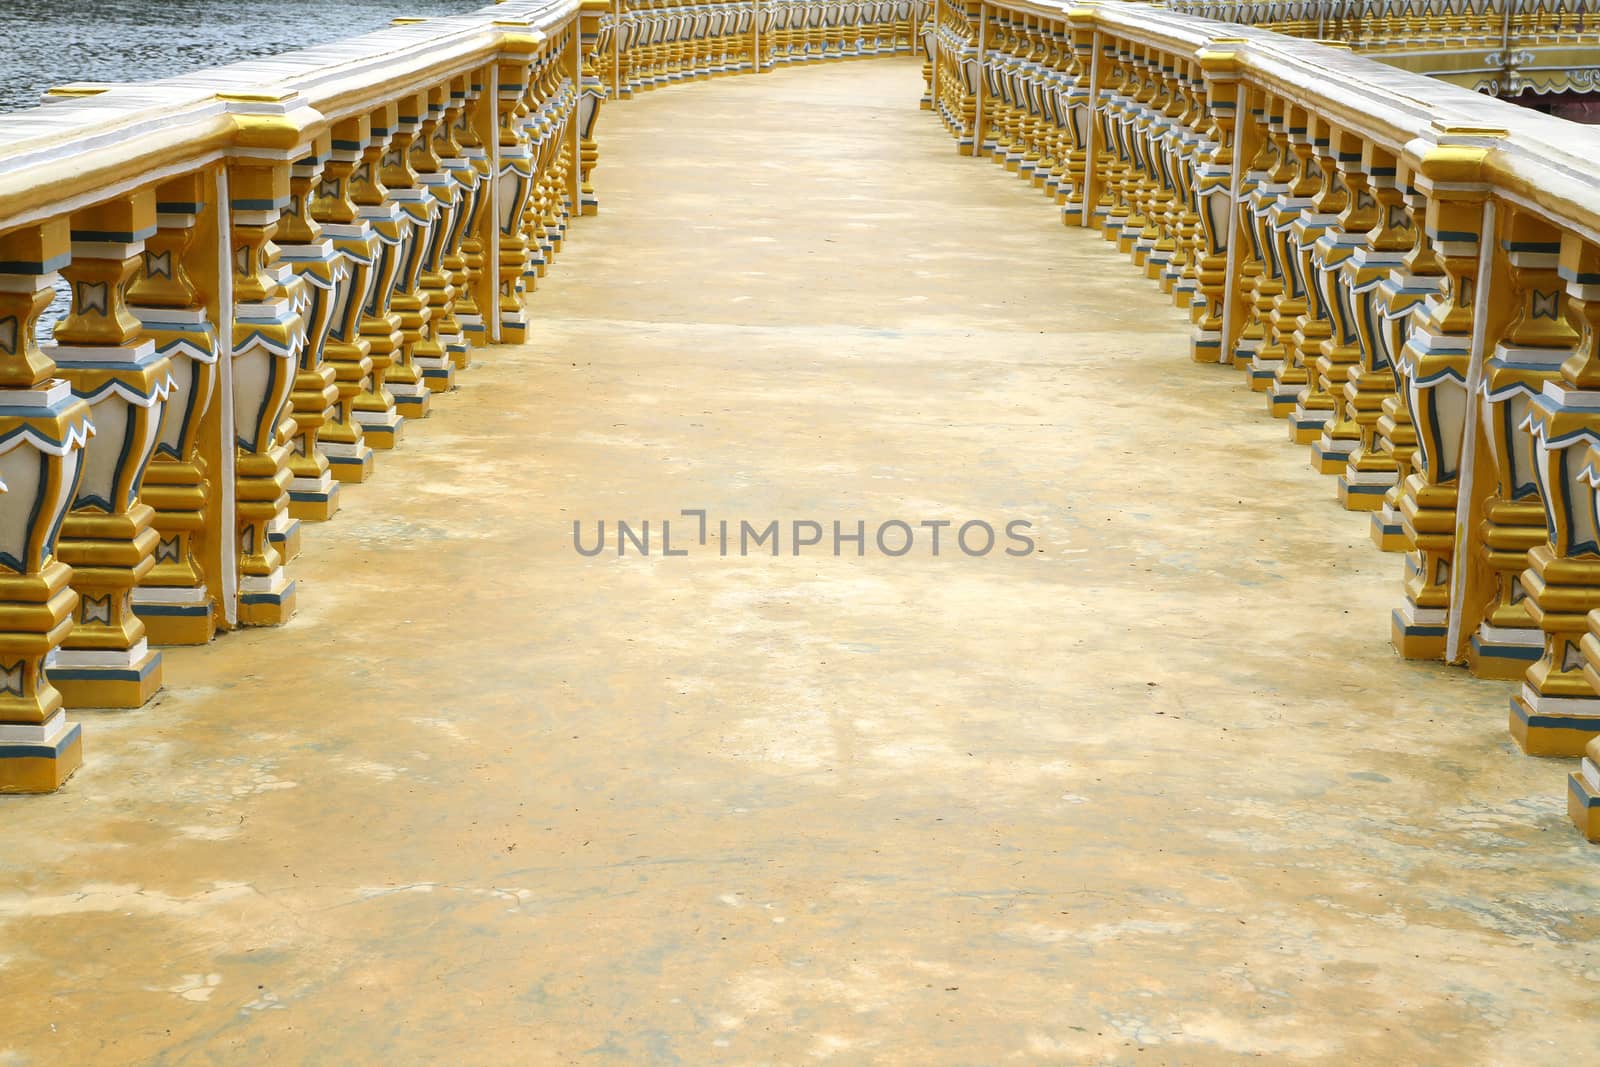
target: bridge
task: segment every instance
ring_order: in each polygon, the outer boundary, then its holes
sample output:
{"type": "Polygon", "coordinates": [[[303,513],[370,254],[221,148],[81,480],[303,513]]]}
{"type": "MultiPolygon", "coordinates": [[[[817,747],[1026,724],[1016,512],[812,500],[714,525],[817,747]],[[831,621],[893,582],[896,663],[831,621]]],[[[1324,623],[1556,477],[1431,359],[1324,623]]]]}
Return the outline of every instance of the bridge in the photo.
{"type": "Polygon", "coordinates": [[[959,5],[516,4],[152,85],[63,87],[47,106],[0,122],[0,326],[11,320],[0,400],[5,756],[5,811],[9,871],[0,887],[9,996],[0,1050],[59,1063],[231,1055],[427,1059],[454,1045],[507,1061],[861,1062],[1235,1057],[1555,1060],[1585,1040],[1600,727],[1594,379],[1597,191],[1587,169],[1600,135],[1328,45],[1141,5],[959,5]],[[60,275],[70,303],[40,344],[60,275]]]}

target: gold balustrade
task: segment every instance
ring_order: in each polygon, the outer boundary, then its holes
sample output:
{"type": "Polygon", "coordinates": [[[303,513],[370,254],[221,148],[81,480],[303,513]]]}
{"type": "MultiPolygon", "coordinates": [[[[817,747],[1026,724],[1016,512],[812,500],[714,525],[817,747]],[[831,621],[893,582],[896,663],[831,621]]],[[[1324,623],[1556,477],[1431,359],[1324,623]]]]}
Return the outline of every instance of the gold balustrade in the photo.
{"type": "Polygon", "coordinates": [[[1594,175],[1600,132],[1316,42],[1141,5],[938,0],[927,24],[926,98],[965,155],[987,157],[1046,193],[1067,225],[1097,231],[1191,316],[1193,360],[1239,367],[1318,472],[1338,477],[1329,495],[1349,510],[1371,513],[1374,541],[1404,555],[1390,641],[1403,656],[1466,664],[1479,676],[1513,681],[1508,730],[1529,755],[1587,756],[1568,784],[1571,816],[1591,839],[1600,838],[1600,354],[1600,183],[1594,175]]]}
{"type": "Polygon", "coordinates": [[[527,297],[556,262],[574,217],[595,214],[596,121],[602,100],[677,81],[772,69],[781,64],[912,52],[925,0],[738,0],[722,4],[634,0],[505,0],[474,14],[428,20],[400,18],[390,30],[305,51],[140,85],[74,84],[50,91],[47,106],[0,120],[0,561],[0,792],[53,790],[81,761],[81,740],[65,709],[142,706],[161,686],[160,644],[206,644],[221,629],[283,623],[297,604],[292,569],[304,521],[325,521],[338,511],[342,486],[365,481],[411,420],[425,417],[484,346],[528,340],[527,297]],[[71,293],[68,310],[41,344],[38,324],[59,285],[71,293]]]}
{"type": "Polygon", "coordinates": [[[596,70],[602,82],[619,98],[678,82],[731,74],[767,72],[787,64],[914,53],[918,23],[926,0],[737,0],[711,3],[674,0],[616,0],[600,22],[601,43],[596,53],[596,70]]]}
{"type": "Polygon", "coordinates": [[[526,336],[522,295],[553,261],[570,216],[597,210],[588,176],[598,160],[593,128],[605,91],[595,71],[605,0],[513,1],[475,14],[435,20],[399,20],[392,29],[316,49],[145,84],[68,86],[52,92],[45,106],[0,119],[0,792],[50,791],[80,764],[82,745],[70,708],[140,707],[161,685],[160,644],[205,644],[220,629],[282,623],[293,610],[300,522],[333,516],[342,484],[363,481],[409,419],[426,416],[431,396],[449,390],[477,347],[526,336]],[[40,321],[59,286],[69,295],[65,313],[42,338],[40,321]]]}

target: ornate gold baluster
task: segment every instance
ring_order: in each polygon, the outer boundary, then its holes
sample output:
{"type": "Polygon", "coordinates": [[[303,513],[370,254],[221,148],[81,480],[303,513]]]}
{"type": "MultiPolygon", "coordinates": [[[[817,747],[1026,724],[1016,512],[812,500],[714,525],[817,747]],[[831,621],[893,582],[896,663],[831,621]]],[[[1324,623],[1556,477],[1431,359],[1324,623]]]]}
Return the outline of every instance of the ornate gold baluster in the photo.
{"type": "Polygon", "coordinates": [[[146,241],[141,268],[128,290],[130,309],[140,320],[144,334],[169,361],[174,385],[165,407],[155,451],[141,482],[140,499],[155,510],[152,525],[158,537],[154,566],[133,592],[133,607],[146,627],[147,640],[155,644],[207,644],[217,629],[213,600],[222,576],[207,575],[196,548],[205,526],[208,495],[218,489],[209,479],[199,445],[201,427],[216,401],[220,341],[189,268],[215,286],[216,235],[214,218],[208,226],[210,240],[201,246],[196,238],[202,212],[216,213],[216,205],[204,202],[211,193],[211,173],[197,172],[162,184],[157,190],[157,233],[146,241]]]}
{"type": "Polygon", "coordinates": [[[157,234],[155,189],[144,189],[72,215],[72,261],[63,271],[72,293],[68,315],[54,326],[55,344],[46,349],[75,394],[89,404],[97,433],[85,450],[72,507],[62,524],[56,555],[73,569],[71,584],[80,597],[77,621],[46,667],[68,707],[137,708],[161,688],[161,654],[148,646],[144,624],[133,611],[132,591],[154,566],[159,537],[153,527],[154,509],[137,498],[138,487],[157,442],[165,402],[174,383],[168,358],[160,354],[127,304],[128,284],[143,266],[144,242],[157,234]]]}
{"type": "Polygon", "coordinates": [[[81,727],[66,720],[62,697],[44,670],[45,660],[69,632],[80,599],[70,586],[71,569],[56,557],[56,534],[73,500],[86,444],[92,431],[89,406],[75,395],[36,341],[37,319],[50,305],[58,272],[70,262],[71,241],[68,221],[62,218],[0,234],[0,480],[6,506],[0,518],[0,793],[37,793],[55,791],[82,763],[81,727]]]}

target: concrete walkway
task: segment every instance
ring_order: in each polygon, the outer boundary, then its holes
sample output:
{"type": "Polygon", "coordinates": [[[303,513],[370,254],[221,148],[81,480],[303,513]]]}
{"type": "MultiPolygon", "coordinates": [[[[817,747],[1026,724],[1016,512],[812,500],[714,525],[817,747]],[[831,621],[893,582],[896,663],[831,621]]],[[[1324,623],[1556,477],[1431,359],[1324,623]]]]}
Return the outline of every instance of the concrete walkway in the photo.
{"type": "Polygon", "coordinates": [[[88,764],[59,795],[0,802],[0,1064],[770,1064],[1227,1063],[1565,1063],[1594,1044],[1600,851],[1581,843],[1564,816],[1564,764],[1520,757],[1505,735],[1507,685],[1396,659],[1386,644],[1401,562],[1380,555],[1233,370],[1188,363],[1185,320],[1131,266],[993,165],[960,159],[933,117],[917,111],[916,63],[862,62],[673,88],[605,109],[598,218],[583,221],[532,302],[538,336],[525,349],[489,351],[327,526],[307,527],[294,622],[168,653],[168,691],[142,712],[84,715],[88,764]],[[928,552],[922,520],[987,520],[1001,535],[989,556],[928,552]],[[571,530],[651,520],[652,556],[575,553],[571,530]],[[737,556],[737,527],[777,519],[783,554],[737,556]],[[866,556],[832,556],[832,520],[866,524],[866,556]],[[911,525],[914,550],[896,559],[870,542],[880,522],[911,525]],[[1006,556],[1005,522],[1031,521],[1036,552],[1006,556]],[[824,545],[791,554],[794,520],[824,523],[824,545]],[[660,519],[689,555],[661,558],[660,519]],[[730,557],[717,553],[717,520],[733,524],[730,557]],[[682,508],[709,512],[708,546],[682,508]]]}

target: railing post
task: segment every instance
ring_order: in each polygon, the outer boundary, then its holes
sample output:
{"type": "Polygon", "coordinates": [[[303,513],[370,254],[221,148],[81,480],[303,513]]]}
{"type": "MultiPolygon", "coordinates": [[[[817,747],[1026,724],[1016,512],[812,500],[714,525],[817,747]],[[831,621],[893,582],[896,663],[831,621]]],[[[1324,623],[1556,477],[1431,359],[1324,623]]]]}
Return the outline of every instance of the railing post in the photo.
{"type": "Polygon", "coordinates": [[[235,418],[233,341],[236,323],[234,293],[235,266],[232,197],[228,167],[223,163],[213,166],[206,184],[210,208],[201,215],[197,226],[194,280],[205,302],[206,317],[214,323],[218,346],[215,397],[197,432],[196,447],[210,486],[204,501],[203,523],[195,538],[195,554],[206,579],[218,629],[231,630],[241,625],[238,502],[238,437],[235,418]]]}
{"type": "Polygon", "coordinates": [[[622,56],[623,14],[623,0],[612,0],[612,16],[614,20],[612,30],[612,83],[611,88],[613,95],[619,98],[623,95],[622,56]]]}
{"type": "Polygon", "coordinates": [[[1265,117],[1269,99],[1264,90],[1242,84],[1236,97],[1236,122],[1230,198],[1234,210],[1229,222],[1227,285],[1223,310],[1222,361],[1244,370],[1254,387],[1254,357],[1263,337],[1256,315],[1256,289],[1266,272],[1265,251],[1255,220],[1255,205],[1270,167],[1278,158],[1265,117]]]}
{"type": "Polygon", "coordinates": [[[63,217],[0,235],[0,482],[4,487],[8,521],[0,524],[0,794],[53,792],[82,764],[81,728],[66,719],[62,697],[44,670],[46,658],[69,633],[79,598],[70,586],[71,570],[55,556],[57,531],[72,501],[91,427],[89,406],[76,396],[35,341],[37,319],[51,303],[56,274],[71,261],[69,222],[63,217]]]}
{"type": "Polygon", "coordinates": [[[1089,189],[1093,179],[1096,93],[1094,74],[1096,67],[1096,35],[1092,13],[1073,9],[1067,13],[1066,36],[1068,83],[1062,95],[1068,144],[1063,170],[1064,187],[1061,199],[1063,223],[1086,226],[1088,221],[1089,189]]]}
{"type": "Polygon", "coordinates": [[[976,13],[976,36],[975,51],[971,61],[975,64],[975,77],[970,79],[969,90],[973,95],[972,133],[973,139],[970,155],[979,156],[984,154],[989,123],[989,112],[994,105],[988,92],[989,30],[990,8],[987,3],[967,4],[968,17],[976,13]]]}

